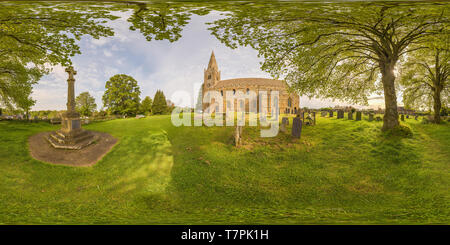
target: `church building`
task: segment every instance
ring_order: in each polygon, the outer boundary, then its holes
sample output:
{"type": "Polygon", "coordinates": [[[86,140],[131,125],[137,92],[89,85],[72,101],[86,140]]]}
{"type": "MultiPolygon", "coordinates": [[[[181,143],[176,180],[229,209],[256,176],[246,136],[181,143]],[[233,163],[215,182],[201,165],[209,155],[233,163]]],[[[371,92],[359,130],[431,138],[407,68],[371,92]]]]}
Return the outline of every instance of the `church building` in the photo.
{"type": "MultiPolygon", "coordinates": [[[[267,91],[267,111],[270,115],[277,108],[270,108],[271,102],[270,95],[272,91],[278,91],[279,95],[279,100],[278,104],[279,108],[278,113],[287,114],[296,114],[299,109],[299,94],[288,92],[288,85],[285,81],[263,78],[238,78],[223,80],[221,80],[221,73],[218,68],[218,65],[215,58],[214,52],[212,52],[207,69],[204,70],[204,82],[202,86],[202,95],[206,95],[207,91],[218,91],[223,98],[223,112],[226,112],[226,107],[231,105],[226,103],[226,94],[228,90],[234,95],[238,90],[245,94],[249,94],[250,91],[255,92],[257,96],[260,91],[267,91]]],[[[245,100],[245,111],[249,113],[249,103],[254,103],[250,101],[245,100]]],[[[210,105],[210,103],[209,103],[202,102],[202,108],[204,112],[210,105]]],[[[211,112],[217,112],[220,110],[219,106],[215,106],[215,108],[213,107],[211,112]]],[[[253,102],[257,104],[257,108],[259,108],[259,97],[253,102]]],[[[237,100],[234,100],[234,106],[236,112],[237,108],[237,100]]],[[[214,104],[214,98],[210,101],[214,104]]]]}

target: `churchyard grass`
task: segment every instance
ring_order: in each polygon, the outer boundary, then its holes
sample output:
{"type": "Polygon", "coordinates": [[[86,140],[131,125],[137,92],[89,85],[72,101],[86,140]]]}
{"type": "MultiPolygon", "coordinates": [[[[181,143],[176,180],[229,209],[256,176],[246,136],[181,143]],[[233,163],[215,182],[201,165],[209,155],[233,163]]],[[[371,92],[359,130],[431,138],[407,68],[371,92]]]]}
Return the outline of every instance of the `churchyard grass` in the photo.
{"type": "Polygon", "coordinates": [[[153,116],[142,119],[120,119],[84,125],[85,129],[106,132],[119,139],[118,144],[102,160],[92,167],[74,167],[53,165],[34,160],[28,153],[27,138],[37,132],[56,130],[60,125],[0,121],[0,224],[445,224],[449,224],[450,178],[450,124],[441,125],[423,124],[411,118],[401,123],[410,127],[414,134],[411,138],[388,137],[380,132],[382,122],[368,121],[365,114],[361,121],[316,116],[317,126],[303,126],[301,138],[296,141],[291,141],[292,116],[286,133],[273,138],[259,138],[260,128],[244,127],[243,144],[237,148],[233,146],[233,127],[173,127],[168,116],[153,116]]]}

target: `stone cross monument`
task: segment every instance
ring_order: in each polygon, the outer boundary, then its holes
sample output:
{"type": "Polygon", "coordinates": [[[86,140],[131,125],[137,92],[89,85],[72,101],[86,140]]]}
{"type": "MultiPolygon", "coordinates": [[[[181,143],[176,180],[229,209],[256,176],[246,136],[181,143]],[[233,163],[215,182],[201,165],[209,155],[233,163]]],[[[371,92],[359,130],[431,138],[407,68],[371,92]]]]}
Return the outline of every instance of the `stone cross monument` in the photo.
{"type": "Polygon", "coordinates": [[[61,129],[50,134],[47,139],[53,147],[63,149],[70,149],[77,150],[89,145],[95,141],[95,139],[92,133],[81,128],[81,124],[80,115],[75,109],[75,96],[74,85],[75,81],[74,77],[77,73],[73,67],[69,67],[65,70],[69,75],[68,82],[67,105],[67,111],[62,114],[61,125],[61,129]]]}

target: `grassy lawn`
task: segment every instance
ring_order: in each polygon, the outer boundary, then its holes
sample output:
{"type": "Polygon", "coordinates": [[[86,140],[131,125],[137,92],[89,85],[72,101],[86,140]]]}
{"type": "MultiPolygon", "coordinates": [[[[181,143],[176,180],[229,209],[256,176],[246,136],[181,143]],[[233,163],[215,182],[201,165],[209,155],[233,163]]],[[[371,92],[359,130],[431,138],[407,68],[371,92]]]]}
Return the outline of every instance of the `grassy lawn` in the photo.
{"type": "Polygon", "coordinates": [[[0,224],[372,224],[450,224],[450,124],[438,125],[423,124],[413,119],[405,119],[415,135],[411,138],[385,138],[380,132],[382,122],[354,121],[343,119],[317,117],[317,126],[304,127],[301,140],[293,143],[287,135],[280,134],[275,138],[259,138],[259,128],[245,127],[244,132],[244,145],[236,149],[232,144],[233,127],[173,127],[168,116],[153,116],[143,119],[121,119],[87,125],[86,129],[108,132],[119,139],[119,143],[94,167],[73,167],[52,165],[32,159],[28,153],[27,138],[37,132],[54,130],[60,127],[42,123],[0,122],[0,224]]]}

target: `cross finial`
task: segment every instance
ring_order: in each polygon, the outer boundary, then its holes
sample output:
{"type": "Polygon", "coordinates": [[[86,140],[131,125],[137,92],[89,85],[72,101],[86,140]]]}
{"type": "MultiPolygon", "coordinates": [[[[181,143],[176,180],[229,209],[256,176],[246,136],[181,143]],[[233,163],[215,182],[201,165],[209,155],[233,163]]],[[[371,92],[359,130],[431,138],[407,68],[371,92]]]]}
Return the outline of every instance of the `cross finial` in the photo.
{"type": "Polygon", "coordinates": [[[74,79],[74,75],[78,74],[77,73],[72,66],[70,66],[64,70],[69,74],[69,79],[74,79]]]}

